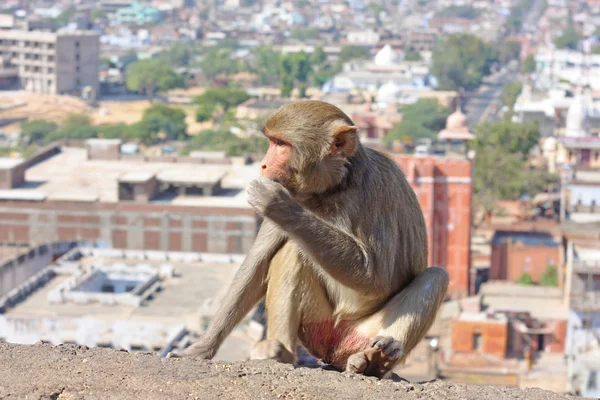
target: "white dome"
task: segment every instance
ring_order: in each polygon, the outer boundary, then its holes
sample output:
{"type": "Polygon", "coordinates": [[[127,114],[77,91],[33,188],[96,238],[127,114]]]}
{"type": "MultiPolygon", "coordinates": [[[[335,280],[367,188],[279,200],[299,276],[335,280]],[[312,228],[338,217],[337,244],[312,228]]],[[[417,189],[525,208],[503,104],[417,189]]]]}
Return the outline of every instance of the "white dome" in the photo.
{"type": "Polygon", "coordinates": [[[374,63],[379,66],[387,66],[394,65],[397,55],[389,44],[387,44],[375,55],[374,63]]]}
{"type": "Polygon", "coordinates": [[[391,81],[384,84],[378,89],[377,94],[377,98],[378,102],[391,102],[396,100],[397,96],[400,91],[400,86],[391,81]]]}
{"type": "Polygon", "coordinates": [[[565,135],[569,137],[583,137],[588,135],[586,131],[588,114],[585,99],[579,92],[575,97],[571,105],[568,110],[566,120],[566,126],[565,135]]]}
{"type": "Polygon", "coordinates": [[[552,137],[548,137],[543,143],[542,148],[542,150],[544,154],[552,152],[556,150],[558,142],[556,138],[552,137]]]}

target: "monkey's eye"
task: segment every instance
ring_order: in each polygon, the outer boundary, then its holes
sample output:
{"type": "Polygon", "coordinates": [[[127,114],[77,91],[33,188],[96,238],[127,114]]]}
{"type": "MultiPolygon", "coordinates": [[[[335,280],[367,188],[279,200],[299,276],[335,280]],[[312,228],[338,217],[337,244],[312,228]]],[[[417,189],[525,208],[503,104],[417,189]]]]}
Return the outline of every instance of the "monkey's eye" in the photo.
{"type": "Polygon", "coordinates": [[[274,145],[279,146],[284,146],[285,144],[286,143],[277,138],[271,138],[271,141],[274,145]]]}

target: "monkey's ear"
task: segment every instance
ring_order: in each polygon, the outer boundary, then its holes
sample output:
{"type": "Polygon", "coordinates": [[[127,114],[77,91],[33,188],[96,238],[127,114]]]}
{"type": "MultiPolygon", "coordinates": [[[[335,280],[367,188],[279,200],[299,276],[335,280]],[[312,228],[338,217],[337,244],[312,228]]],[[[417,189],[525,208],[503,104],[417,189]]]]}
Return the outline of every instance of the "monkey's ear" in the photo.
{"type": "Polygon", "coordinates": [[[355,154],[357,142],[355,141],[357,140],[356,136],[357,130],[356,126],[349,126],[345,125],[343,126],[339,126],[334,128],[332,133],[333,139],[331,147],[331,154],[340,155],[346,158],[350,157],[355,154]]]}

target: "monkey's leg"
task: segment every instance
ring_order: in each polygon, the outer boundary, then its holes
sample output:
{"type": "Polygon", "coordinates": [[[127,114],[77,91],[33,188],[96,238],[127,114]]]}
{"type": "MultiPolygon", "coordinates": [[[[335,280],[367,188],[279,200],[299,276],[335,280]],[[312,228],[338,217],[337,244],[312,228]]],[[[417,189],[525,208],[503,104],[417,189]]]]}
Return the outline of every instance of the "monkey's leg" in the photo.
{"type": "Polygon", "coordinates": [[[301,324],[305,321],[319,321],[327,318],[331,319],[332,311],[312,267],[301,258],[297,245],[292,242],[287,242],[273,258],[269,268],[269,272],[266,299],[267,323],[267,339],[257,344],[251,352],[250,358],[257,359],[274,359],[281,362],[294,363],[296,359],[296,349],[298,342],[298,335],[301,324]]]}
{"type": "Polygon", "coordinates": [[[449,279],[448,273],[444,269],[437,267],[430,267],[421,273],[403,290],[388,301],[381,310],[359,322],[356,330],[372,338],[367,345],[364,350],[349,357],[346,370],[382,378],[399,363],[404,363],[407,356],[422,339],[433,323],[447,290],[449,279]]]}

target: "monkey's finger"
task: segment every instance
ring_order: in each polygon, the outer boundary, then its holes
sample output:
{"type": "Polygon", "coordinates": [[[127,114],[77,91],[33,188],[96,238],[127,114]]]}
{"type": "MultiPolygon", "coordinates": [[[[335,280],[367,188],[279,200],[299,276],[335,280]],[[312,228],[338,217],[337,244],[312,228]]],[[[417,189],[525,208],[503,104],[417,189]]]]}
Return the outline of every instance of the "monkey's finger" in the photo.
{"type": "Polygon", "coordinates": [[[383,347],[382,352],[384,354],[388,356],[389,357],[394,351],[402,349],[401,348],[400,342],[394,340],[389,343],[383,347]]]}

